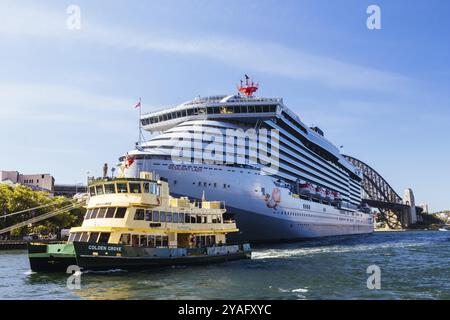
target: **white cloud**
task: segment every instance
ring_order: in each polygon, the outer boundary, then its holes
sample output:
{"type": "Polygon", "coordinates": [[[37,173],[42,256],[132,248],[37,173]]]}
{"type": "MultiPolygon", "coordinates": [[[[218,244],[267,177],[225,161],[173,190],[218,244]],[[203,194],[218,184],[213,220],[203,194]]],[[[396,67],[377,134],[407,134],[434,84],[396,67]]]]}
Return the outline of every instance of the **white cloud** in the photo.
{"type": "Polygon", "coordinates": [[[72,106],[76,106],[80,109],[93,109],[116,110],[124,109],[132,107],[133,103],[133,99],[127,99],[103,95],[94,93],[75,87],[56,84],[41,84],[19,83],[0,83],[0,112],[11,112],[13,106],[17,110],[27,111],[38,107],[53,108],[59,109],[72,106]]]}
{"type": "Polygon", "coordinates": [[[131,99],[96,94],[79,88],[69,86],[50,84],[42,84],[0,83],[0,118],[6,126],[13,128],[17,125],[21,127],[29,123],[40,123],[44,125],[65,124],[78,125],[81,129],[94,126],[101,130],[113,131],[120,127],[130,129],[135,124],[130,120],[137,119],[138,114],[134,107],[135,101],[131,99]]]}
{"type": "Polygon", "coordinates": [[[289,77],[297,79],[317,82],[331,87],[361,89],[376,91],[397,91],[407,86],[411,80],[401,75],[344,62],[331,58],[311,54],[291,49],[277,43],[259,42],[241,38],[216,35],[197,37],[180,34],[176,36],[164,34],[160,32],[144,33],[134,30],[129,30],[120,26],[106,25],[84,18],[81,31],[70,31],[66,29],[65,20],[67,16],[66,12],[47,8],[30,6],[24,7],[12,2],[0,4],[0,18],[2,22],[1,35],[10,37],[29,36],[70,41],[77,40],[92,45],[110,46],[122,49],[133,49],[139,51],[151,51],[171,53],[196,55],[248,70],[289,77]]]}

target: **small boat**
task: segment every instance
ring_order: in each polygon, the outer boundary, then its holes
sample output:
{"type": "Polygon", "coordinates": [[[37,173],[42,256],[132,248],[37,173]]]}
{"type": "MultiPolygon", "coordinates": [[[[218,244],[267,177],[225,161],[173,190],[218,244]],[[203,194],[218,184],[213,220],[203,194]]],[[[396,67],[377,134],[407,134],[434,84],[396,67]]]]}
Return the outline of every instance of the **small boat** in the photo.
{"type": "Polygon", "coordinates": [[[448,229],[444,228],[439,228],[438,231],[445,232],[450,231],[448,229]]]}
{"type": "Polygon", "coordinates": [[[310,183],[299,184],[299,191],[301,194],[308,195],[313,195],[315,192],[315,190],[314,186],[310,183]]]}
{"type": "Polygon", "coordinates": [[[342,200],[342,196],[341,193],[335,191],[333,192],[334,198],[334,200],[336,201],[340,201],[342,200]]]}
{"type": "Polygon", "coordinates": [[[325,200],[332,202],[336,199],[335,198],[333,191],[327,190],[326,191],[325,200]]]}
{"type": "Polygon", "coordinates": [[[141,270],[155,267],[223,262],[233,260],[251,258],[251,249],[249,243],[227,244],[226,234],[239,231],[234,220],[224,220],[225,206],[223,202],[205,200],[193,202],[186,198],[175,198],[170,196],[168,184],[164,179],[154,178],[154,174],[142,171],[139,178],[103,178],[91,181],[88,187],[90,197],[87,204],[87,211],[82,226],[71,228],[67,243],[47,244],[31,243],[27,246],[31,270],[37,272],[65,272],[69,266],[75,265],[84,270],[109,270],[113,269],[132,270],[141,270]]]}
{"type": "Polygon", "coordinates": [[[316,192],[315,192],[318,197],[322,199],[325,199],[326,195],[326,192],[324,188],[318,186],[317,188],[316,186],[316,192]]]}

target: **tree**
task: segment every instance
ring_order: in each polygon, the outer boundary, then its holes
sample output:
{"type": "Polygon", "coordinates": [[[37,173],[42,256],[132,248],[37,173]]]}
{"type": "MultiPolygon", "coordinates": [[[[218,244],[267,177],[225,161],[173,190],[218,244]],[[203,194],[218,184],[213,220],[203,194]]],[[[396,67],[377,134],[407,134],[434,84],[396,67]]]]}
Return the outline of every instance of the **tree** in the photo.
{"type": "MultiPolygon", "coordinates": [[[[0,184],[0,229],[7,227],[43,214],[52,212],[69,204],[68,199],[63,197],[52,197],[49,193],[41,191],[35,191],[24,185],[12,186],[0,184]],[[45,206],[45,207],[15,215],[1,218],[3,216],[12,213],[38,207],[45,206]]],[[[69,228],[74,225],[80,224],[85,212],[85,208],[70,210],[47,220],[42,221],[35,225],[14,230],[13,235],[21,236],[31,232],[50,233],[55,233],[64,228],[69,228]]]]}

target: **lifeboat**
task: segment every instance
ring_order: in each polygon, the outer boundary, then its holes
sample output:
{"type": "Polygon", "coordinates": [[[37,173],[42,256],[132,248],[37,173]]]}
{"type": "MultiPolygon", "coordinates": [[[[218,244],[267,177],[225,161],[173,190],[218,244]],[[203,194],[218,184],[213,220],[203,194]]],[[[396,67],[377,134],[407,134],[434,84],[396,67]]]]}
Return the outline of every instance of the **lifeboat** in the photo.
{"type": "Polygon", "coordinates": [[[334,196],[334,198],[337,202],[338,201],[342,200],[342,197],[340,193],[338,192],[333,192],[334,196]]]}
{"type": "Polygon", "coordinates": [[[313,185],[309,183],[304,183],[306,184],[300,184],[299,187],[299,192],[302,194],[310,195],[315,193],[315,189],[313,185]]]}
{"type": "Polygon", "coordinates": [[[333,198],[332,202],[337,203],[341,201],[342,199],[342,197],[340,193],[335,191],[333,191],[332,194],[333,194],[333,198]]]}
{"type": "Polygon", "coordinates": [[[326,189],[326,194],[325,199],[329,201],[334,201],[335,198],[334,193],[333,191],[327,190],[326,189]]]}
{"type": "Polygon", "coordinates": [[[317,196],[318,196],[322,199],[324,199],[326,196],[326,192],[324,188],[320,187],[316,187],[316,192],[315,192],[317,196]]]}

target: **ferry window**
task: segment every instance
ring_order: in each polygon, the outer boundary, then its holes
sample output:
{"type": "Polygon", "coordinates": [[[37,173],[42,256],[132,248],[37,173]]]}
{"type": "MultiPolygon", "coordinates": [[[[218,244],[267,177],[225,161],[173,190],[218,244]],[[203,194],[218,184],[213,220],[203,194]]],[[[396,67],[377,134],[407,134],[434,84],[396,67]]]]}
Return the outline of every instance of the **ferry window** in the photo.
{"type": "Polygon", "coordinates": [[[198,216],[200,215],[196,216],[196,223],[202,223],[202,216],[198,216]]]}
{"type": "Polygon", "coordinates": [[[162,243],[162,237],[158,235],[157,237],[156,235],[156,239],[155,241],[156,247],[160,247],[162,245],[161,241],[162,243]]]}
{"type": "Polygon", "coordinates": [[[131,237],[131,235],[129,234],[121,234],[120,241],[121,244],[126,245],[130,245],[131,237]]]}
{"type": "Polygon", "coordinates": [[[97,232],[92,232],[94,233],[90,233],[89,239],[88,242],[96,243],[99,236],[99,233],[97,232]]]}
{"type": "Polygon", "coordinates": [[[152,211],[150,210],[146,210],[145,216],[145,220],[147,221],[151,221],[152,219],[152,211]]]}
{"type": "Polygon", "coordinates": [[[76,234],[74,233],[70,233],[68,240],[69,242],[73,242],[76,234]]]}
{"type": "Polygon", "coordinates": [[[105,184],[105,194],[111,194],[115,193],[115,184],[105,184]]]}
{"type": "Polygon", "coordinates": [[[162,246],[164,247],[168,247],[168,236],[163,236],[162,239],[162,246]]]}
{"type": "Polygon", "coordinates": [[[79,241],[81,237],[81,233],[75,233],[74,240],[72,241],[77,242],[79,241]]]}
{"type": "Polygon", "coordinates": [[[143,185],[144,189],[144,193],[150,193],[150,183],[146,182],[144,182],[143,185]]]}
{"type": "Polygon", "coordinates": [[[130,188],[130,193],[141,193],[141,187],[140,183],[131,183],[129,184],[130,188]]]}
{"type": "Polygon", "coordinates": [[[98,213],[97,218],[104,218],[106,213],[107,208],[101,208],[98,213]]]}
{"type": "Polygon", "coordinates": [[[103,185],[99,185],[95,187],[97,188],[96,189],[97,195],[102,195],[104,194],[103,185]]]}
{"type": "Polygon", "coordinates": [[[134,220],[144,220],[144,217],[145,213],[144,209],[136,209],[135,216],[134,215],[134,220]]]}
{"type": "Polygon", "coordinates": [[[248,112],[251,113],[255,113],[255,106],[248,106],[248,112]]]}
{"type": "Polygon", "coordinates": [[[83,232],[81,235],[80,240],[78,241],[83,242],[87,242],[87,241],[89,237],[89,236],[87,232],[83,232]]]}
{"type": "Polygon", "coordinates": [[[167,213],[166,216],[166,221],[168,222],[172,222],[172,213],[167,213]]]}
{"type": "Polygon", "coordinates": [[[92,219],[92,213],[94,209],[90,209],[90,211],[89,209],[86,215],[86,219],[92,219]]]}
{"type": "Polygon", "coordinates": [[[139,246],[139,235],[132,235],[132,246],[139,246]]]}
{"type": "Polygon", "coordinates": [[[159,212],[155,211],[153,211],[152,217],[152,221],[155,222],[159,222],[159,212]]]}
{"type": "Polygon", "coordinates": [[[143,247],[147,247],[147,236],[145,235],[141,235],[140,238],[140,246],[143,247]]]}
{"type": "Polygon", "coordinates": [[[200,241],[201,247],[205,247],[206,245],[206,236],[200,236],[200,241]]]}
{"type": "Polygon", "coordinates": [[[178,217],[179,217],[178,213],[173,213],[173,221],[174,223],[178,223],[178,217]]]}
{"type": "Polygon", "coordinates": [[[127,183],[118,183],[117,186],[117,192],[120,193],[126,193],[128,192],[127,183]]]}
{"type": "Polygon", "coordinates": [[[155,238],[152,234],[151,236],[148,236],[148,247],[155,247],[155,238]]]}
{"type": "Polygon", "coordinates": [[[95,219],[97,216],[99,209],[100,208],[96,208],[95,210],[94,208],[90,217],[90,219],[95,219]]]}
{"type": "Polygon", "coordinates": [[[113,207],[109,207],[107,210],[105,218],[113,218],[114,216],[114,214],[116,210],[117,209],[113,207]]]}
{"type": "Polygon", "coordinates": [[[160,222],[166,222],[166,213],[165,212],[161,212],[160,215],[160,222]]]}
{"type": "Polygon", "coordinates": [[[124,218],[126,213],[126,208],[122,207],[118,207],[120,208],[117,208],[117,210],[115,214],[115,218],[124,218]]]}
{"type": "Polygon", "coordinates": [[[90,194],[91,196],[95,196],[96,195],[95,190],[95,188],[94,187],[90,187],[89,190],[90,190],[90,194]]]}

